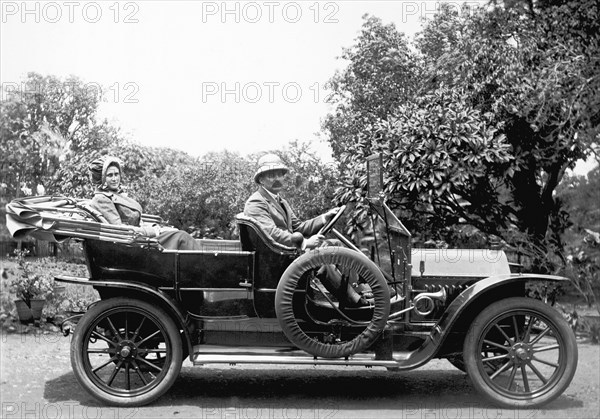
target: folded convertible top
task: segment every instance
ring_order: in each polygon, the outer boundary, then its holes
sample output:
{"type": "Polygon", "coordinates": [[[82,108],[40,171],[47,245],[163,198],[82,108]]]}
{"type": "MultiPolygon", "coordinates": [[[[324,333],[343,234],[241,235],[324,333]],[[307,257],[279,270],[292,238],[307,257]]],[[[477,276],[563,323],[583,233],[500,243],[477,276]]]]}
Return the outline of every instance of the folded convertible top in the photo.
{"type": "MultiPolygon", "coordinates": [[[[156,241],[137,234],[133,226],[108,224],[106,220],[98,211],[91,207],[90,201],[65,197],[45,196],[37,196],[16,199],[6,205],[6,215],[7,227],[11,235],[16,239],[22,239],[27,236],[46,241],[60,242],[70,238],[91,239],[123,243],[151,243],[156,241]]],[[[163,222],[159,217],[144,214],[143,220],[153,222],[163,222]]]]}

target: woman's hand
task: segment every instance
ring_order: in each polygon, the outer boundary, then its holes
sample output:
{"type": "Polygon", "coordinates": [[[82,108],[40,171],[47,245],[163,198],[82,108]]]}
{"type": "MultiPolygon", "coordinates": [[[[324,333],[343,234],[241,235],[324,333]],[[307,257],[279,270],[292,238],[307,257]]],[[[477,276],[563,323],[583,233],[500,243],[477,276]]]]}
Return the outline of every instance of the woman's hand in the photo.
{"type": "Polygon", "coordinates": [[[140,236],[149,237],[147,238],[152,238],[157,236],[157,230],[153,227],[155,226],[144,225],[146,226],[136,226],[132,227],[136,233],[140,236]]]}
{"type": "Polygon", "coordinates": [[[159,234],[166,232],[173,231],[178,231],[178,229],[173,227],[165,226],[159,226],[159,234]]]}

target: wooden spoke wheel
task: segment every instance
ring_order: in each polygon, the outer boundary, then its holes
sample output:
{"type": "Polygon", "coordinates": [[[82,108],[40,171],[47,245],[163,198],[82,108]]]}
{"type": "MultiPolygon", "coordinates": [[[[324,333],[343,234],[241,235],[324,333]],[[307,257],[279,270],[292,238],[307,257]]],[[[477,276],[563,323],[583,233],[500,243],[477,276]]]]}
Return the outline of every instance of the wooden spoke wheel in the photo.
{"type": "Polygon", "coordinates": [[[540,301],[519,297],[499,301],[484,309],[473,323],[466,337],[463,357],[467,372],[475,388],[493,402],[505,407],[537,407],[552,400],[561,394],[571,382],[577,366],[577,349],[575,337],[566,322],[557,311],[540,301]]]}
{"type": "Polygon", "coordinates": [[[102,301],[90,309],[77,324],[71,345],[71,360],[74,373],[80,384],[95,397],[105,403],[121,406],[138,406],[152,402],[167,391],[178,376],[182,361],[182,343],[178,328],[168,314],[156,306],[143,301],[133,300],[126,298],[115,298],[102,301]]]}

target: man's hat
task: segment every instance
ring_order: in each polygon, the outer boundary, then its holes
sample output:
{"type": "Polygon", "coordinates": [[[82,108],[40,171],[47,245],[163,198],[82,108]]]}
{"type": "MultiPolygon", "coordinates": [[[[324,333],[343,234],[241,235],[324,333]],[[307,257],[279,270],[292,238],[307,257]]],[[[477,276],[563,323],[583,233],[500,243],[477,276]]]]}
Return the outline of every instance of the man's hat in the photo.
{"type": "Polygon", "coordinates": [[[258,183],[258,179],[261,174],[271,171],[276,170],[283,170],[287,173],[289,170],[287,166],[283,163],[280,157],[275,154],[267,154],[258,159],[257,166],[257,170],[254,176],[255,182],[258,183]]]}

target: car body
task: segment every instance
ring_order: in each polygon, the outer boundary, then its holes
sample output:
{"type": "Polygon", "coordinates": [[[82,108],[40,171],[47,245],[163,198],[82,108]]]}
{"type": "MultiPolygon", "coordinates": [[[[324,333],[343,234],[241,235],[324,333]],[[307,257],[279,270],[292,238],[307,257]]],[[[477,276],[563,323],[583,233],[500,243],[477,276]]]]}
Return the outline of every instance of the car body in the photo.
{"type": "MultiPolygon", "coordinates": [[[[414,369],[435,358],[447,358],[457,367],[467,372],[475,388],[494,403],[508,407],[535,407],[555,399],[567,388],[576,370],[578,349],[571,329],[552,307],[524,296],[527,281],[567,281],[562,277],[513,272],[502,250],[470,249],[412,249],[410,233],[387,206],[380,190],[380,174],[370,175],[371,236],[364,239],[360,248],[333,228],[337,217],[324,228],[342,243],[305,252],[275,243],[254,220],[241,214],[237,218],[241,240],[199,240],[201,251],[163,250],[155,240],[137,236],[132,227],[100,224],[86,202],[62,197],[38,197],[15,200],[7,206],[8,227],[17,236],[24,233],[48,239],[72,238],[82,240],[90,277],[57,276],[56,281],[93,286],[101,296],[77,322],[64,324],[72,334],[71,357],[74,373],[80,385],[104,403],[122,406],[149,404],[166,392],[177,378],[185,356],[195,365],[226,364],[289,364],[313,366],[330,365],[386,368],[392,371],[414,369]],[[345,281],[366,283],[374,296],[371,306],[349,307],[328,292],[315,274],[324,265],[336,266],[345,281]]],[[[147,222],[160,222],[158,218],[145,216],[147,222]]]]}

